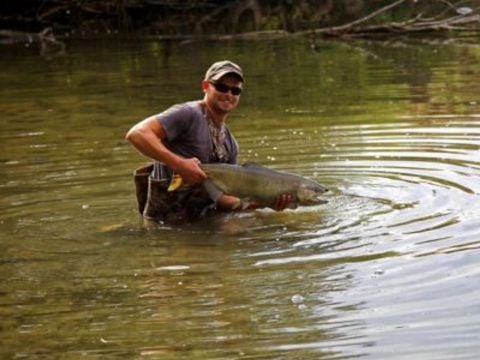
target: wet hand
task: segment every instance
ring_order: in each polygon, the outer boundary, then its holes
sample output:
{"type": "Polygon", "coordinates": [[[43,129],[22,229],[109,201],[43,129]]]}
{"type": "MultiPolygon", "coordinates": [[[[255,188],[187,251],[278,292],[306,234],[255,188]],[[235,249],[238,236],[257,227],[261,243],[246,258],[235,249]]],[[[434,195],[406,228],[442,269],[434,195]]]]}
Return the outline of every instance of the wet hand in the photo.
{"type": "Polygon", "coordinates": [[[207,177],[204,171],[200,168],[199,164],[201,163],[199,159],[195,158],[190,158],[186,159],[183,159],[180,166],[176,170],[181,176],[185,183],[190,184],[195,184],[203,182],[207,177]]]}

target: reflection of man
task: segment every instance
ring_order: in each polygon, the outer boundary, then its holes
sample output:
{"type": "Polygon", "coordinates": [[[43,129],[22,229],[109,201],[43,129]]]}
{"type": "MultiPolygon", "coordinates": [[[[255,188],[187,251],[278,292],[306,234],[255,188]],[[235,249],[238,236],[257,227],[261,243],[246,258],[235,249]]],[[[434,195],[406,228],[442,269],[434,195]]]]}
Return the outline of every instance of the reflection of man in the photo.
{"type": "MultiPolygon", "coordinates": [[[[148,117],[131,128],[125,137],[141,153],[155,160],[153,168],[143,169],[145,173],[137,172],[136,177],[139,208],[143,215],[149,218],[164,220],[173,219],[177,220],[190,219],[197,217],[209,209],[231,210],[243,208],[239,198],[223,193],[216,189],[201,185],[207,176],[200,167],[199,163],[237,163],[238,147],[236,141],[225,124],[228,114],[238,106],[244,82],[244,77],[241,67],[229,61],[221,61],[213,64],[207,71],[202,86],[204,97],[202,101],[193,101],[173,106],[160,114],[148,117]],[[173,192],[166,191],[174,171],[183,178],[187,185],[173,192]],[[148,187],[145,180],[148,172],[148,187]]],[[[288,193],[279,197],[274,204],[250,204],[249,208],[270,206],[276,210],[283,210],[293,199],[288,193]]]]}

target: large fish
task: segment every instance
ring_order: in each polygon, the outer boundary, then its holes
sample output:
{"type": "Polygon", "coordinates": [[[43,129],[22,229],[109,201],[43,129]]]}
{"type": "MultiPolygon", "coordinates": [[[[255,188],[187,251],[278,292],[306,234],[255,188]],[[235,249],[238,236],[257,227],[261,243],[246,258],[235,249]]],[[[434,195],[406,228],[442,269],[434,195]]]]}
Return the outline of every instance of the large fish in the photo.
{"type": "Polygon", "coordinates": [[[292,195],[294,199],[290,207],[294,208],[300,205],[315,205],[327,202],[319,197],[328,190],[326,188],[314,181],[297,175],[285,172],[273,170],[255,163],[248,163],[241,166],[229,164],[201,164],[200,166],[207,175],[209,181],[226,194],[238,197],[245,201],[260,201],[267,204],[273,203],[279,195],[288,193],[292,195]]]}

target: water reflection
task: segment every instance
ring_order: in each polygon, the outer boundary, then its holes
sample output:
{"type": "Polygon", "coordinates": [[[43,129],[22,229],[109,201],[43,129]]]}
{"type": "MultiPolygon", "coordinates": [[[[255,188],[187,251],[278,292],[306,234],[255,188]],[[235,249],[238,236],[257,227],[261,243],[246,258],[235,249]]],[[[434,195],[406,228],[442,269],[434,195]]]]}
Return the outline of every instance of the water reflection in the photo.
{"type": "Polygon", "coordinates": [[[271,43],[135,44],[69,44],[65,57],[46,61],[18,48],[0,62],[5,71],[0,78],[4,120],[1,124],[0,241],[0,272],[4,280],[1,292],[3,357],[22,357],[229,358],[315,358],[382,357],[468,358],[478,353],[479,273],[475,262],[479,249],[480,112],[476,97],[479,87],[475,76],[479,70],[477,49],[410,44],[406,47],[386,47],[375,44],[326,44],[313,54],[304,43],[283,41],[271,43]],[[241,147],[243,161],[253,161],[310,177],[329,187],[328,204],[276,213],[268,210],[218,216],[182,227],[141,221],[136,212],[131,171],[144,161],[121,139],[133,122],[177,102],[200,97],[200,88],[192,86],[202,78],[205,65],[219,58],[233,58],[246,69],[248,86],[239,111],[229,121],[241,147]],[[191,65],[192,53],[198,61],[191,65]]]}

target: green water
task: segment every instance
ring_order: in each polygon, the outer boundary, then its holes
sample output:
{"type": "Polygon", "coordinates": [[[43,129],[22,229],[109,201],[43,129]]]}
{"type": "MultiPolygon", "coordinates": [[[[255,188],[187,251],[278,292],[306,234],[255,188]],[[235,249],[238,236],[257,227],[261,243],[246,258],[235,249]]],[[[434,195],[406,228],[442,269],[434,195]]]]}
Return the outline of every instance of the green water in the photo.
{"type": "Polygon", "coordinates": [[[418,41],[381,43],[318,43],[314,49],[308,41],[175,43],[99,40],[68,43],[65,55],[42,57],[34,46],[2,46],[0,82],[0,175],[0,358],[9,359],[345,359],[355,357],[378,359],[475,359],[480,352],[480,302],[478,257],[480,253],[480,47],[434,44],[418,41]],[[180,227],[145,222],[137,215],[131,172],[148,161],[122,140],[127,130],[136,122],[175,103],[201,98],[203,72],[213,61],[229,58],[243,66],[248,81],[240,106],[227,120],[241,147],[241,159],[308,176],[329,187],[328,204],[276,213],[266,210],[214,217],[180,227]]]}

